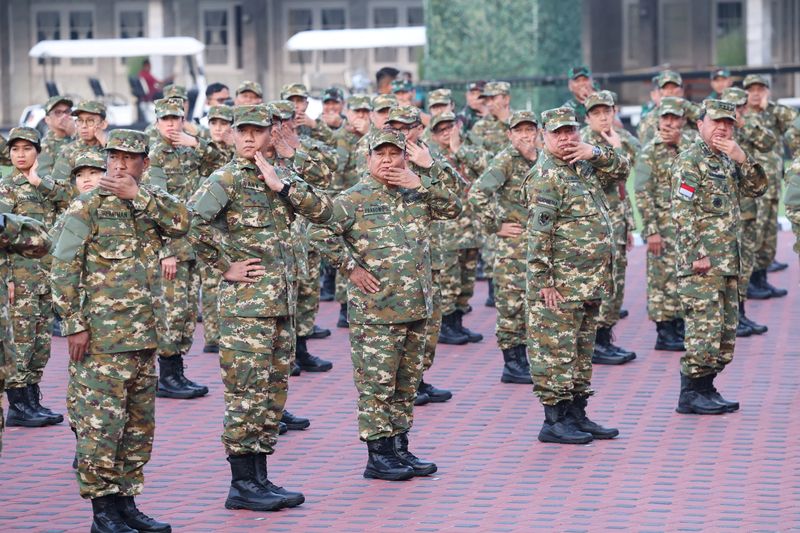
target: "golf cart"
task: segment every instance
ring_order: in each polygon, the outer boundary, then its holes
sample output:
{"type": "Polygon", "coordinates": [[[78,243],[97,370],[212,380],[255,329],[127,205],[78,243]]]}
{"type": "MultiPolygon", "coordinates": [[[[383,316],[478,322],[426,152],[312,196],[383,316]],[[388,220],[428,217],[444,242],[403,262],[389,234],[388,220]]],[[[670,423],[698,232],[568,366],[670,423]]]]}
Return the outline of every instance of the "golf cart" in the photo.
{"type": "MultiPolygon", "coordinates": [[[[206,84],[203,56],[205,45],[197,39],[189,37],[166,37],[160,38],[95,39],[79,40],[47,40],[38,42],[29,52],[30,57],[44,60],[42,66],[49,98],[61,94],[55,79],[55,59],[66,58],[124,58],[162,56],[184,56],[186,60],[190,82],[187,86],[190,103],[190,117],[197,118],[202,117],[204,100],[197,96],[205,94],[206,84]]],[[[94,99],[103,101],[107,107],[107,117],[110,127],[143,129],[154,120],[153,103],[146,100],[147,95],[146,84],[136,75],[131,75],[128,80],[134,100],[121,94],[107,92],[99,78],[87,78],[94,99]]],[[[46,128],[44,121],[45,112],[42,105],[32,105],[25,108],[20,119],[20,125],[34,127],[43,133],[46,128]]]]}

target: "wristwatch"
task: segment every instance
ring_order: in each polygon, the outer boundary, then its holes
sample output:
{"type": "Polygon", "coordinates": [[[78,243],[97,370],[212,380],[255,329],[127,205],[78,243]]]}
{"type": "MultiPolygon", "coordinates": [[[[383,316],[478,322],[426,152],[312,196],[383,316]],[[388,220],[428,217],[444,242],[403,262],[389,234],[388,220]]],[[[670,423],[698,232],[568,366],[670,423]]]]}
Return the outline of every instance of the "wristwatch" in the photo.
{"type": "Polygon", "coordinates": [[[598,158],[602,155],[602,151],[600,147],[596,145],[593,147],[592,154],[592,160],[596,160],[598,158]]]}
{"type": "Polygon", "coordinates": [[[287,181],[282,182],[284,183],[283,187],[278,193],[279,196],[283,198],[287,198],[289,194],[291,187],[291,183],[287,181]]]}

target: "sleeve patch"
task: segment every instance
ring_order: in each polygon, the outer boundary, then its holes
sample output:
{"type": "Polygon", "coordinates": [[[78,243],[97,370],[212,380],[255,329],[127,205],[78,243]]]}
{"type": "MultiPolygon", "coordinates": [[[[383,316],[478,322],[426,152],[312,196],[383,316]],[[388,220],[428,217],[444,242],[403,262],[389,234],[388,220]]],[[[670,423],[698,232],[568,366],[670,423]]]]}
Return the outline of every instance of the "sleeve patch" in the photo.
{"type": "Polygon", "coordinates": [[[537,231],[549,231],[553,226],[555,221],[556,215],[553,209],[542,207],[537,207],[533,212],[531,216],[532,228],[537,231]]]}
{"type": "Polygon", "coordinates": [[[227,205],[229,198],[227,193],[222,185],[219,182],[215,181],[210,183],[208,188],[199,198],[196,202],[193,210],[206,221],[214,220],[222,209],[227,205]]]}
{"type": "Polygon", "coordinates": [[[62,261],[70,261],[74,259],[77,253],[89,235],[91,230],[83,221],[73,216],[69,216],[64,224],[53,252],[53,256],[62,261]]]}

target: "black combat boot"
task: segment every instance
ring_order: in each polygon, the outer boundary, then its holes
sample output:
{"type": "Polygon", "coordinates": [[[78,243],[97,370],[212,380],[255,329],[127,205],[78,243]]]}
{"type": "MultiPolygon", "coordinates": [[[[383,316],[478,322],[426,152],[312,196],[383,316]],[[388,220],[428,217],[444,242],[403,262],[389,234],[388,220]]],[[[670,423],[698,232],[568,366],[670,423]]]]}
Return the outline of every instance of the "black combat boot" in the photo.
{"type": "Polygon", "coordinates": [[[526,375],[530,376],[530,365],[527,352],[527,347],[525,344],[521,344],[514,347],[515,352],[517,361],[520,367],[526,375]]]}
{"type": "Polygon", "coordinates": [[[324,328],[319,327],[315,324],[312,329],[312,333],[307,338],[314,339],[321,339],[329,337],[331,334],[331,330],[324,328]]]}
{"type": "Polygon", "coordinates": [[[117,500],[117,495],[108,495],[92,499],[93,521],[90,529],[91,533],[137,533],[138,530],[127,526],[118,509],[117,500]]]}
{"type": "Polygon", "coordinates": [[[726,408],[728,412],[733,412],[739,410],[740,406],[739,402],[733,401],[729,401],[722,397],[721,395],[714,385],[714,380],[718,374],[710,374],[704,377],[701,385],[704,394],[712,400],[726,408]]]}
{"type": "Polygon", "coordinates": [[[488,286],[488,295],[485,301],[485,306],[490,307],[494,307],[496,306],[494,294],[494,287],[492,278],[487,278],[488,286]]]}
{"type": "Polygon", "coordinates": [[[579,395],[574,397],[572,402],[568,406],[567,413],[573,424],[580,431],[591,434],[594,439],[611,439],[619,435],[619,431],[615,428],[606,428],[594,422],[587,417],[586,412],[588,397],[583,395],[579,395]]]}
{"type": "Polygon", "coordinates": [[[454,323],[452,319],[453,315],[449,315],[443,316],[438,339],[438,344],[451,345],[463,345],[469,343],[469,338],[464,334],[454,328],[454,323]]]}
{"type": "Polygon", "coordinates": [[[245,454],[247,455],[228,456],[227,460],[230,464],[232,477],[229,493],[225,503],[225,509],[244,509],[256,511],[275,511],[288,506],[289,502],[285,497],[269,490],[260,484],[257,478],[255,462],[257,454],[245,454]]]}
{"type": "Polygon", "coordinates": [[[290,491],[273,483],[268,479],[267,460],[267,453],[259,453],[255,455],[254,463],[256,474],[256,478],[259,484],[266,489],[271,492],[279,495],[286,499],[287,503],[286,507],[295,507],[301,505],[306,500],[302,492],[290,491]]]}
{"type": "Polygon", "coordinates": [[[414,469],[410,466],[401,461],[394,451],[394,447],[392,439],[383,437],[375,440],[367,441],[368,455],[368,462],[363,475],[366,478],[396,481],[411,479],[415,474],[414,469]]]}
{"type": "MultiPolygon", "coordinates": [[[[529,370],[527,371],[522,365],[520,361],[519,351],[518,347],[514,347],[502,350],[504,361],[503,371],[501,377],[501,382],[505,383],[528,384],[533,384],[529,370]]],[[[521,345],[523,349],[525,345],[521,345]]]]}
{"type": "Polygon", "coordinates": [[[626,309],[620,309],[619,316],[620,319],[624,319],[628,317],[629,315],[629,311],[626,309]]]}
{"type": "Polygon", "coordinates": [[[476,343],[483,340],[483,335],[472,331],[462,325],[464,313],[460,310],[456,310],[451,315],[451,327],[456,331],[467,337],[469,343],[476,343]]]}
{"type": "Polygon", "coordinates": [[[335,297],[335,278],[336,272],[332,267],[326,266],[322,268],[320,294],[320,301],[328,302],[329,301],[333,301],[335,297]]]}
{"type": "Polygon", "coordinates": [[[190,399],[197,396],[198,391],[188,386],[180,377],[178,369],[183,364],[177,360],[177,356],[168,357],[158,356],[159,368],[159,378],[157,384],[156,397],[179,399],[190,399]]]}
{"type": "Polygon", "coordinates": [[[545,420],[538,436],[538,441],[543,442],[566,444],[585,444],[593,440],[592,434],[578,429],[571,421],[567,414],[567,410],[569,406],[569,401],[564,400],[555,405],[544,405],[545,420]]]}
{"type": "Polygon", "coordinates": [[[392,438],[395,454],[403,464],[410,466],[413,470],[415,476],[426,476],[434,473],[438,470],[435,463],[421,460],[408,450],[408,433],[401,433],[396,435],[392,438]]]}
{"type": "Polygon", "coordinates": [[[784,270],[788,268],[788,264],[780,262],[774,260],[766,269],[767,273],[772,273],[784,270]]]}
{"type": "Polygon", "coordinates": [[[786,296],[789,292],[785,289],[775,287],[768,282],[766,270],[763,269],[758,271],[758,286],[762,289],[768,291],[770,294],[769,298],[781,297],[786,296]]]}
{"type": "Polygon", "coordinates": [[[54,412],[48,408],[41,405],[40,400],[43,397],[38,383],[26,386],[29,402],[33,409],[37,411],[48,419],[48,424],[53,425],[63,422],[64,418],[63,415],[54,412]]]}
{"type": "Polygon", "coordinates": [[[740,322],[744,322],[748,326],[749,326],[753,333],[759,335],[767,332],[769,328],[765,325],[761,325],[755,322],[746,316],[745,303],[744,301],[740,301],[739,306],[740,318],[740,322]]]}
{"type": "Polygon", "coordinates": [[[337,327],[342,328],[349,328],[348,315],[347,307],[347,303],[342,303],[340,307],[339,318],[338,316],[337,327]]]}
{"type": "Polygon", "coordinates": [[[425,405],[431,402],[430,397],[425,393],[418,390],[415,397],[414,402],[414,406],[420,406],[425,405]]]}
{"type": "Polygon", "coordinates": [[[679,338],[675,329],[675,325],[674,321],[662,321],[656,323],[657,329],[657,337],[655,345],[655,350],[668,351],[685,351],[685,346],[683,341],[679,338]]]}
{"type": "Polygon", "coordinates": [[[292,362],[292,364],[290,372],[290,376],[295,377],[300,376],[302,372],[302,371],[295,358],[292,362]]]}
{"type": "Polygon", "coordinates": [[[295,360],[298,366],[300,366],[301,370],[309,372],[326,372],[332,369],[334,363],[322,359],[313,355],[308,351],[307,344],[307,337],[298,336],[296,340],[296,355],[295,360]]]}
{"type": "Polygon", "coordinates": [[[287,410],[284,410],[281,420],[287,427],[288,430],[304,430],[310,426],[310,420],[305,418],[299,417],[294,415],[287,410]]]}
{"type": "Polygon", "coordinates": [[[760,271],[753,271],[751,274],[748,285],[746,294],[748,299],[761,300],[769,299],[772,295],[771,291],[761,286],[760,279],[760,271]]]}
{"type": "Polygon", "coordinates": [[[596,338],[594,350],[591,358],[592,364],[611,365],[622,365],[630,360],[621,355],[611,347],[610,328],[602,327],[598,327],[596,333],[596,338]]]}
{"type": "Polygon", "coordinates": [[[46,426],[51,424],[50,419],[31,405],[28,392],[27,387],[21,387],[19,388],[10,388],[6,389],[9,404],[6,422],[7,426],[38,427],[46,426]]]}
{"type": "Polygon", "coordinates": [[[683,317],[679,317],[672,320],[673,325],[673,331],[675,335],[681,342],[685,342],[685,321],[683,317]]]}
{"type": "Polygon", "coordinates": [[[191,380],[185,376],[185,370],[186,366],[182,355],[172,357],[178,360],[175,362],[177,375],[178,379],[184,384],[186,388],[197,391],[195,397],[200,397],[206,395],[209,391],[208,387],[197,383],[191,380]]]}
{"type": "Polygon", "coordinates": [[[170,533],[172,530],[170,524],[160,522],[145,514],[137,508],[133,496],[117,496],[117,507],[120,515],[127,526],[136,530],[142,533],[146,532],[151,533],[170,533]]]}
{"type": "Polygon", "coordinates": [[[632,360],[636,358],[636,353],[632,351],[625,349],[613,344],[614,337],[613,332],[613,326],[608,328],[608,337],[609,335],[608,347],[621,356],[626,359],[626,362],[632,360]]]}
{"type": "Polygon", "coordinates": [[[690,414],[713,415],[728,413],[727,408],[707,396],[703,392],[703,384],[705,378],[689,378],[681,373],[681,386],[678,404],[676,412],[683,414],[690,414]]]}
{"type": "Polygon", "coordinates": [[[287,433],[288,432],[288,428],[286,424],[284,422],[280,421],[279,421],[278,425],[279,429],[278,431],[279,435],[282,435],[287,433]]]}
{"type": "Polygon", "coordinates": [[[451,391],[439,389],[430,384],[424,382],[422,379],[419,385],[417,394],[423,393],[423,394],[427,395],[431,403],[442,403],[447,401],[453,397],[451,391]]]}
{"type": "Polygon", "coordinates": [[[736,333],[736,337],[749,337],[754,333],[752,329],[742,319],[741,312],[737,324],[736,333]]]}

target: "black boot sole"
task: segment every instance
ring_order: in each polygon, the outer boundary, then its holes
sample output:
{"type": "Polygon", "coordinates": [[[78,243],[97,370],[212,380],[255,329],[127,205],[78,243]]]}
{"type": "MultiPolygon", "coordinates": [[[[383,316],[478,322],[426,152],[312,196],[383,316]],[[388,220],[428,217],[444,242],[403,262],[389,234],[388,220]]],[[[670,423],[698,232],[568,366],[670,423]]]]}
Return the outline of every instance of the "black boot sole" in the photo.
{"type": "Polygon", "coordinates": [[[592,356],[591,360],[592,364],[604,365],[617,366],[622,365],[628,363],[631,359],[624,358],[622,357],[610,359],[604,358],[599,358],[592,356]]]}
{"type": "Polygon", "coordinates": [[[194,392],[187,392],[175,393],[157,389],[156,393],[156,397],[162,398],[175,399],[191,399],[201,396],[194,392]]]}
{"type": "Polygon", "coordinates": [[[428,467],[423,469],[418,469],[414,468],[414,473],[412,474],[416,477],[420,477],[427,476],[433,474],[438,471],[438,467],[434,464],[433,464],[428,467]]]}
{"type": "Polygon", "coordinates": [[[403,481],[411,479],[416,476],[413,470],[406,473],[394,474],[387,474],[383,473],[370,469],[365,469],[362,477],[369,479],[375,479],[391,481],[403,481]]]}
{"type": "Polygon", "coordinates": [[[34,421],[26,419],[13,418],[9,416],[6,420],[6,427],[31,427],[29,428],[49,426],[47,425],[54,425],[45,419],[34,421]]]}
{"type": "Polygon", "coordinates": [[[579,445],[583,444],[587,444],[593,441],[595,439],[591,436],[587,437],[589,438],[584,438],[572,440],[566,440],[560,439],[556,437],[552,437],[547,435],[543,436],[541,434],[537,437],[539,441],[544,443],[567,444],[575,444],[579,445]]]}
{"type": "Polygon", "coordinates": [[[318,372],[318,373],[330,371],[334,364],[324,365],[312,365],[306,366],[302,364],[299,364],[301,371],[310,372],[318,372]]]}
{"type": "Polygon", "coordinates": [[[225,508],[231,510],[246,510],[266,512],[278,511],[288,506],[284,503],[280,503],[273,505],[267,505],[257,504],[243,500],[228,498],[225,503],[225,508]]]}
{"type": "Polygon", "coordinates": [[[500,380],[502,383],[517,384],[524,384],[533,385],[532,378],[528,377],[527,378],[514,376],[502,375],[500,380]]]}
{"type": "Polygon", "coordinates": [[[302,423],[288,423],[284,421],[283,423],[285,424],[288,430],[294,431],[298,431],[307,429],[310,425],[310,421],[309,421],[302,423]]]}
{"type": "Polygon", "coordinates": [[[664,351],[681,352],[686,351],[685,345],[681,345],[681,346],[656,343],[654,349],[658,351],[664,351]]]}
{"type": "Polygon", "coordinates": [[[217,345],[205,345],[203,349],[203,353],[219,353],[219,346],[217,345]]]}
{"type": "Polygon", "coordinates": [[[724,408],[721,410],[708,410],[692,408],[678,406],[675,410],[677,413],[682,414],[710,415],[719,415],[724,414],[728,411],[724,408]]]}
{"type": "Polygon", "coordinates": [[[446,395],[436,395],[432,396],[428,393],[429,402],[432,403],[442,403],[446,402],[452,398],[452,394],[446,395]]]}

